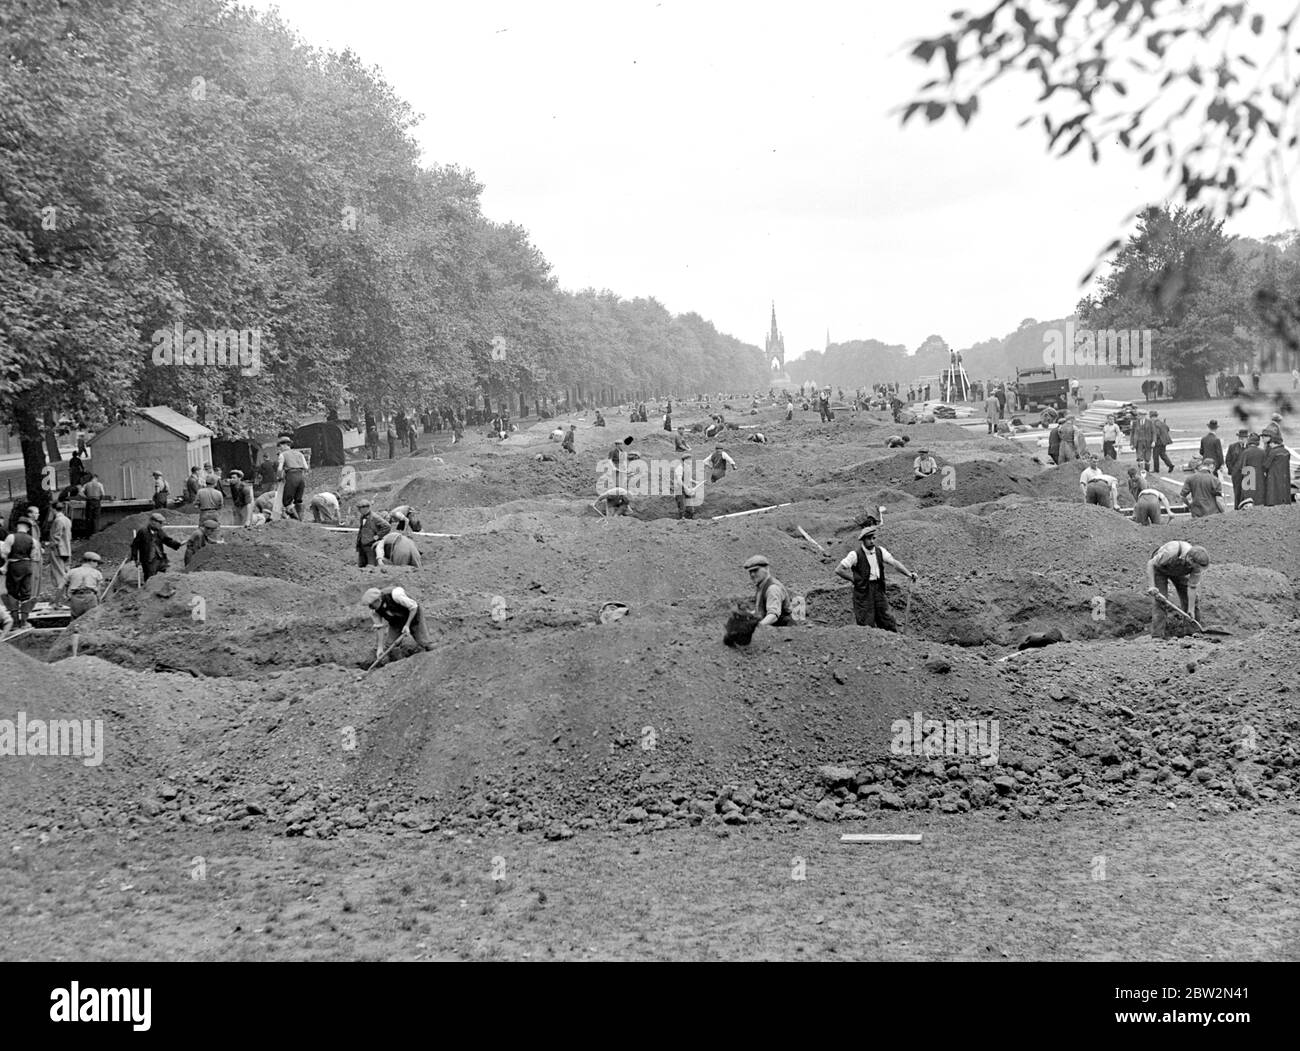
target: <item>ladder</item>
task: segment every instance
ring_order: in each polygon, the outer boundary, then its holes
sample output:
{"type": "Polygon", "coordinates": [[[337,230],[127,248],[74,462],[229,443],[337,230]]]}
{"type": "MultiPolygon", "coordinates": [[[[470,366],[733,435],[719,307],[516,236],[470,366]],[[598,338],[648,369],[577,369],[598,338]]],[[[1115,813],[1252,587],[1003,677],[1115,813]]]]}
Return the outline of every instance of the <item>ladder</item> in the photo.
{"type": "Polygon", "coordinates": [[[959,355],[954,353],[950,355],[950,363],[943,375],[943,382],[947,395],[946,400],[950,402],[958,400],[956,396],[960,392],[960,400],[964,402],[970,400],[970,382],[959,355]]]}

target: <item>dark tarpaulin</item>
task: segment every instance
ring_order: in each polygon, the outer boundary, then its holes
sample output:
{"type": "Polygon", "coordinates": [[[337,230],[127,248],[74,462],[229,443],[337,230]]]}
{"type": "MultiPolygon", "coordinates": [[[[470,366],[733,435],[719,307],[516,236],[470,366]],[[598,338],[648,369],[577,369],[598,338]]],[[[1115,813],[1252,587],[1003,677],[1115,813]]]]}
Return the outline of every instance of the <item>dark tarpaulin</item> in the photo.
{"type": "Polygon", "coordinates": [[[293,447],[298,448],[311,448],[310,463],[312,467],[331,466],[343,466],[346,462],[342,423],[347,421],[327,421],[308,424],[298,428],[293,435],[293,447]]]}

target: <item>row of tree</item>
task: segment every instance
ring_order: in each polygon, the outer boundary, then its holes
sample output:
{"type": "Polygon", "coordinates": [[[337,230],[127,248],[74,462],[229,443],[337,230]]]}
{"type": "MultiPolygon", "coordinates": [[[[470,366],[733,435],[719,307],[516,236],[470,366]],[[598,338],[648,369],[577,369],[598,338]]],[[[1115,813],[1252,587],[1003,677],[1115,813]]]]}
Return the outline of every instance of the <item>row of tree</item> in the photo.
{"type": "Polygon", "coordinates": [[[194,405],[218,434],[246,434],[353,400],[374,413],[397,407],[463,403],[479,395],[534,399],[611,397],[766,385],[761,350],[719,333],[697,314],[674,317],[654,299],[626,301],[608,292],[565,293],[523,228],[489,221],[480,212],[481,185],[460,167],[423,166],[410,132],[417,115],[354,55],[312,50],[278,20],[217,0],[64,0],[9,0],[0,16],[0,418],[21,437],[31,493],[45,459],[40,438],[63,415],[94,426],[137,404],[194,405]],[[185,357],[183,344],[243,335],[243,359],[185,357]]]}

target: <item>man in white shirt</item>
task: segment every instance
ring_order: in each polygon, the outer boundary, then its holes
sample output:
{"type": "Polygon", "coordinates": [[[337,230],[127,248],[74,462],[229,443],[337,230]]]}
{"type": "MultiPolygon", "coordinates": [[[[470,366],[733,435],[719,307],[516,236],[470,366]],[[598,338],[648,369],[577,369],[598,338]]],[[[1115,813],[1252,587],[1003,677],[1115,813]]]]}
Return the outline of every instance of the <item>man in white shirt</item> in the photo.
{"type": "Polygon", "coordinates": [[[886,594],[884,566],[890,564],[916,582],[917,575],[875,543],[877,525],[868,525],[860,532],[858,545],[836,566],[835,575],[853,584],[853,606],[855,621],[859,626],[869,626],[897,632],[897,626],[889,610],[886,594]]]}
{"type": "Polygon", "coordinates": [[[736,462],[722,449],[721,445],[717,444],[713,453],[706,459],[705,463],[711,470],[710,481],[716,482],[725,476],[728,469],[738,470],[736,462]]]}
{"type": "Polygon", "coordinates": [[[922,449],[914,461],[913,467],[914,471],[914,480],[919,480],[933,475],[937,470],[937,464],[927,449],[922,449]]]}
{"type": "Polygon", "coordinates": [[[1121,434],[1121,430],[1114,415],[1108,415],[1102,429],[1103,449],[1102,455],[1104,459],[1117,460],[1117,444],[1121,434]]]}
{"type": "Polygon", "coordinates": [[[793,624],[791,596],[787,587],[771,575],[769,562],[765,556],[757,555],[747,560],[744,566],[756,588],[753,615],[760,620],[756,626],[789,626],[793,624]]]}
{"type": "Polygon", "coordinates": [[[1160,525],[1169,519],[1165,516],[1172,516],[1172,508],[1168,497],[1160,490],[1152,488],[1144,488],[1139,492],[1135,501],[1133,518],[1134,524],[1142,526],[1151,525],[1160,525]]]}
{"type": "Polygon", "coordinates": [[[1148,585],[1147,592],[1153,599],[1151,633],[1153,638],[1165,638],[1167,634],[1167,616],[1165,603],[1168,599],[1168,584],[1173,581],[1181,608],[1192,618],[1196,618],[1197,590],[1203,571],[1210,565],[1210,556],[1204,547],[1193,545],[1185,541],[1173,540],[1155,549],[1146,567],[1148,585]]]}
{"type": "Polygon", "coordinates": [[[377,630],[387,626],[387,635],[383,641],[376,644],[376,660],[404,635],[410,637],[426,651],[434,648],[423,621],[420,605],[399,586],[384,589],[370,588],[362,595],[362,603],[370,608],[372,615],[372,624],[377,630]]]}
{"type": "Polygon", "coordinates": [[[313,522],[337,525],[340,521],[340,506],[338,498],[334,493],[323,491],[313,495],[310,500],[309,506],[313,516],[313,522]]]}
{"type": "Polygon", "coordinates": [[[1095,504],[1108,508],[1116,508],[1118,504],[1118,491],[1116,479],[1099,469],[1096,454],[1091,454],[1088,459],[1088,465],[1080,475],[1080,487],[1086,504],[1095,504]]]}

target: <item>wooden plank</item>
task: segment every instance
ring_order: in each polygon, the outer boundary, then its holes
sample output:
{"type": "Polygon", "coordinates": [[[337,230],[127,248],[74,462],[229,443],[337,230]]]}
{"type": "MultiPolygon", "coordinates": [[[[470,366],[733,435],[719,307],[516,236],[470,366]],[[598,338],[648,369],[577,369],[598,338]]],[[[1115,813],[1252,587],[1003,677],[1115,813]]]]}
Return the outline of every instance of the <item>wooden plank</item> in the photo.
{"type": "Polygon", "coordinates": [[[741,512],[731,513],[722,515],[712,516],[711,520],[718,520],[749,515],[783,507],[793,506],[793,502],[788,502],[775,505],[770,505],[741,512]]]}
{"type": "Polygon", "coordinates": [[[898,842],[921,843],[923,834],[845,834],[840,837],[840,842],[865,843],[898,842]]]}

